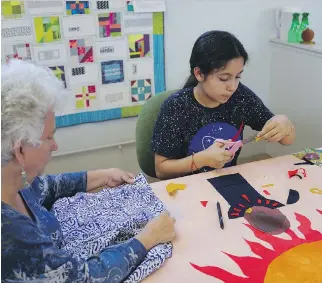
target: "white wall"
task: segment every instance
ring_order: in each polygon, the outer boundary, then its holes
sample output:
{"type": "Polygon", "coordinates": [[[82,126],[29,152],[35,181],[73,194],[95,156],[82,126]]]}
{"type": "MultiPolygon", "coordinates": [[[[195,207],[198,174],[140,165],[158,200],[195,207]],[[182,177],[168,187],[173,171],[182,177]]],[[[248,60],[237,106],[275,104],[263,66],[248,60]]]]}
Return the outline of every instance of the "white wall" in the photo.
{"type": "Polygon", "coordinates": [[[309,147],[313,148],[322,146],[322,78],[322,47],[315,51],[299,49],[292,46],[272,43],[271,86],[270,102],[273,110],[279,113],[285,113],[292,121],[296,128],[297,135],[295,143],[290,146],[284,147],[272,144],[267,145],[266,152],[272,156],[277,156],[303,150],[303,148],[309,147]]]}
{"type": "MultiPolygon", "coordinates": [[[[208,30],[215,29],[227,30],[233,33],[243,42],[251,57],[250,62],[245,71],[243,82],[251,88],[267,103],[269,102],[270,56],[269,37],[275,33],[275,8],[285,6],[300,6],[312,12],[311,21],[313,27],[319,26],[321,30],[316,30],[316,40],[322,42],[322,0],[193,0],[167,0],[167,11],[165,15],[165,40],[166,78],[167,90],[181,87],[189,73],[189,59],[192,47],[194,42],[200,34],[208,30]]],[[[136,118],[123,119],[99,123],[81,125],[57,130],[57,138],[60,148],[58,154],[89,149],[131,141],[135,140],[135,126],[136,118]]],[[[254,154],[265,151],[264,146],[257,145],[245,152],[254,154]]]]}

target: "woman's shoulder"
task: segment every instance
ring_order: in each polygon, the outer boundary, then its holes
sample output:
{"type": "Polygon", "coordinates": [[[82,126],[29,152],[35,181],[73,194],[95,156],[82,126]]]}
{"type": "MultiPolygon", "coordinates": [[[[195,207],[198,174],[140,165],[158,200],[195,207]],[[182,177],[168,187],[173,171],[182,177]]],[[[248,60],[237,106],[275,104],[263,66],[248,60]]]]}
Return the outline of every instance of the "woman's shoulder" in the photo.
{"type": "Polygon", "coordinates": [[[2,239],[12,244],[16,241],[22,242],[21,235],[24,235],[24,237],[28,237],[28,235],[32,234],[37,230],[37,226],[33,223],[31,219],[24,215],[18,212],[6,204],[2,203],[1,208],[1,229],[2,239]]]}
{"type": "Polygon", "coordinates": [[[239,83],[239,85],[237,89],[237,93],[241,96],[245,97],[246,96],[251,96],[256,94],[248,87],[244,84],[243,83],[239,83]]]}
{"type": "Polygon", "coordinates": [[[239,100],[245,100],[246,98],[246,101],[253,98],[253,99],[258,97],[257,96],[254,91],[245,85],[241,83],[240,82],[236,92],[236,98],[239,100]]]}
{"type": "Polygon", "coordinates": [[[191,88],[183,88],[185,89],[181,89],[175,92],[166,99],[163,104],[163,107],[170,108],[174,108],[178,110],[184,108],[188,101],[189,104],[192,97],[193,89],[191,88]]]}

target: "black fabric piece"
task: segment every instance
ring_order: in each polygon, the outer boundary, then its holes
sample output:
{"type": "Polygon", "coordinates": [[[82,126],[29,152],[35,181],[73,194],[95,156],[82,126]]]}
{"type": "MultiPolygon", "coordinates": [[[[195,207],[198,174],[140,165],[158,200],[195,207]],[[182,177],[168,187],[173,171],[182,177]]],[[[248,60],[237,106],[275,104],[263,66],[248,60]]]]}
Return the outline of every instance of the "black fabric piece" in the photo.
{"type": "Polygon", "coordinates": [[[296,203],[299,200],[300,196],[298,191],[291,189],[290,188],[289,195],[287,200],[287,204],[292,204],[296,203]]]}
{"type": "Polygon", "coordinates": [[[310,161],[310,160],[305,158],[304,156],[303,159],[302,157],[303,162],[296,163],[293,165],[314,165],[314,163],[310,161]]]}
{"type": "Polygon", "coordinates": [[[208,180],[213,186],[225,199],[231,206],[228,212],[228,217],[231,219],[243,217],[247,209],[256,206],[262,206],[274,209],[284,206],[284,204],[274,200],[267,199],[257,192],[239,173],[212,178],[208,180]]]}

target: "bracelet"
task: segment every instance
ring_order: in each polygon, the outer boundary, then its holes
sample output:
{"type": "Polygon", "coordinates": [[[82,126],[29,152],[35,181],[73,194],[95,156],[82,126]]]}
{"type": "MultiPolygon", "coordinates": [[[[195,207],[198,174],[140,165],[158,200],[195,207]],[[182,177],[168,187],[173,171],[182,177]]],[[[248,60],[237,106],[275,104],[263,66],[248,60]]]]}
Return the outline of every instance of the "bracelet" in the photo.
{"type": "Polygon", "coordinates": [[[192,156],[191,171],[192,175],[193,174],[195,170],[199,170],[199,169],[196,165],[194,159],[194,154],[193,152],[191,156],[192,156]]]}

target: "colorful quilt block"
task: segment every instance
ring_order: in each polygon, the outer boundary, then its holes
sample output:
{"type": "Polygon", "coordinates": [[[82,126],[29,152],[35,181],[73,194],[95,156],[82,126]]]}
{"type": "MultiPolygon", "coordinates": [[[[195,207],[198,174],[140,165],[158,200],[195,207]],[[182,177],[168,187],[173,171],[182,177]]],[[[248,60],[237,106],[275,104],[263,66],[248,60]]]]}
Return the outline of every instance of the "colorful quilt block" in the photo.
{"type": "Polygon", "coordinates": [[[66,14],[69,15],[77,15],[86,14],[90,14],[90,6],[89,1],[66,1],[66,14]]]}
{"type": "Polygon", "coordinates": [[[99,10],[107,10],[111,7],[110,6],[109,0],[105,0],[101,1],[96,1],[96,9],[99,10]]]}
{"type": "Polygon", "coordinates": [[[72,59],[73,63],[89,63],[94,62],[93,51],[93,47],[90,39],[75,39],[73,40],[69,40],[69,43],[70,55],[72,59]]]}
{"type": "Polygon", "coordinates": [[[131,92],[132,102],[138,102],[147,101],[152,95],[152,86],[151,79],[142,79],[138,80],[132,80],[131,83],[131,92]]]}
{"type": "Polygon", "coordinates": [[[66,83],[65,71],[64,66],[52,66],[54,67],[49,67],[53,72],[57,78],[63,82],[65,88],[67,88],[66,83]]]}
{"type": "Polygon", "coordinates": [[[121,60],[113,60],[111,61],[101,62],[101,70],[102,80],[102,84],[109,84],[113,83],[122,82],[124,81],[124,74],[123,61],[121,60]]]}
{"type": "Polygon", "coordinates": [[[126,1],[127,3],[127,11],[130,12],[134,12],[133,1],[131,0],[126,1]]]}
{"type": "Polygon", "coordinates": [[[1,1],[1,10],[2,14],[5,18],[18,17],[19,17],[25,13],[24,2],[25,1],[1,1]]]}
{"type": "Polygon", "coordinates": [[[131,34],[133,35],[128,35],[128,44],[129,48],[130,58],[134,58],[149,57],[151,56],[150,39],[150,35],[148,34],[131,34]]]}
{"type": "Polygon", "coordinates": [[[39,43],[48,43],[55,42],[61,40],[60,23],[60,21],[59,16],[51,16],[49,17],[38,17],[34,18],[34,22],[36,37],[36,42],[39,43]]]}
{"type": "Polygon", "coordinates": [[[76,105],[76,109],[84,109],[89,108],[92,106],[92,102],[97,99],[96,92],[96,86],[94,85],[87,85],[89,86],[84,86],[80,87],[79,91],[76,93],[75,97],[76,105]]]}
{"type": "Polygon", "coordinates": [[[13,44],[5,46],[3,48],[2,52],[4,53],[6,61],[7,62],[12,59],[25,60],[32,60],[30,44],[18,43],[17,44],[13,44]]]}
{"type": "Polygon", "coordinates": [[[100,38],[113,37],[117,37],[122,35],[121,18],[121,13],[117,12],[112,12],[114,13],[108,13],[100,14],[98,15],[99,31],[99,36],[100,38]]]}

